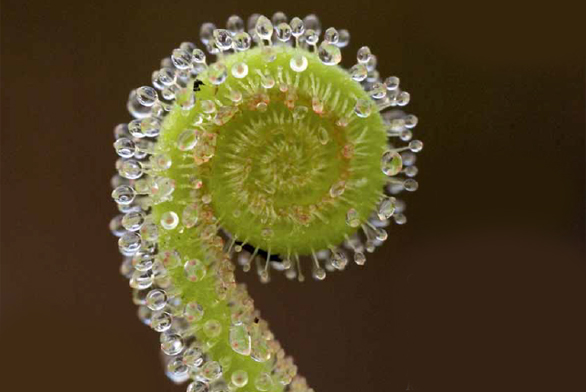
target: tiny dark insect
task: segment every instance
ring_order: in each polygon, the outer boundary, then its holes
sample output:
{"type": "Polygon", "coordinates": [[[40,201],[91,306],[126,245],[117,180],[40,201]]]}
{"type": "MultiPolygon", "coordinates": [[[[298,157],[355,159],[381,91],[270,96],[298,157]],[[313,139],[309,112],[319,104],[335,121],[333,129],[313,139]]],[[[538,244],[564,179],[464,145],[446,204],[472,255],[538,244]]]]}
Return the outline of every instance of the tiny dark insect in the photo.
{"type": "Polygon", "coordinates": [[[193,87],[193,91],[195,92],[200,91],[200,86],[202,85],[206,85],[203,82],[197,79],[195,79],[193,87]]]}

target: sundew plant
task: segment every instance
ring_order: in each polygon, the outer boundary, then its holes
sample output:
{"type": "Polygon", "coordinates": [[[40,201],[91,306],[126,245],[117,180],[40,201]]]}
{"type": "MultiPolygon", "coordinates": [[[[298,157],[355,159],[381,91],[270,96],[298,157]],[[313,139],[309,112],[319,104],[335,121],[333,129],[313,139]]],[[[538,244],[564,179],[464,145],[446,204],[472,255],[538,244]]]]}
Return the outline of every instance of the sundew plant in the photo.
{"type": "Polygon", "coordinates": [[[110,222],[123,257],[121,272],[129,281],[140,320],[158,333],[168,377],[176,383],[186,383],[188,392],[313,391],[271,331],[242,284],[235,282],[235,266],[256,271],[262,282],[269,282],[274,271],[283,271],[287,278],[303,281],[309,276],[321,281],[328,273],[364,265],[367,255],[387,239],[386,225],[406,223],[404,202],[397,197],[401,192],[417,190],[415,156],[424,145],[411,137],[418,118],[401,110],[411,96],[400,88],[398,77],[381,78],[376,68],[376,58],[366,45],[357,50],[356,64],[347,70],[340,67],[341,49],[349,43],[349,32],[332,28],[323,31],[316,15],[289,19],[280,11],[270,18],[255,14],[245,23],[238,15],[228,18],[225,29],[208,22],[201,26],[200,40],[207,53],[191,42],[182,42],[152,75],[152,85],[132,90],[127,107],[134,120],[115,127],[117,160],[112,195],[120,213],[110,222]]]}

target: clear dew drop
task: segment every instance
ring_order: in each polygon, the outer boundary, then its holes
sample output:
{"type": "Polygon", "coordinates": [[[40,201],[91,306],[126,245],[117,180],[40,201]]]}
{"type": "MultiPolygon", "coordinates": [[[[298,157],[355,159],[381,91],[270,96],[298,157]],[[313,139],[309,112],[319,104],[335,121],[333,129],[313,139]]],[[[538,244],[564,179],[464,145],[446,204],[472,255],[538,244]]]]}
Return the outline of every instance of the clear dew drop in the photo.
{"type": "Polygon", "coordinates": [[[192,259],[185,262],[184,266],[184,270],[186,278],[190,281],[195,282],[200,280],[204,278],[206,274],[206,268],[200,260],[196,259],[192,259]]]}
{"type": "Polygon", "coordinates": [[[156,259],[161,262],[164,267],[169,270],[177,267],[181,265],[181,257],[177,251],[166,250],[157,254],[156,259]]]}
{"type": "Polygon", "coordinates": [[[226,25],[227,29],[229,30],[232,35],[236,35],[236,34],[244,31],[244,22],[242,18],[237,15],[233,15],[228,18],[226,25]]]}
{"type": "Polygon", "coordinates": [[[232,90],[229,94],[229,98],[233,103],[237,104],[241,102],[243,98],[243,96],[241,92],[237,90],[232,90]]]}
{"type": "Polygon", "coordinates": [[[402,169],[402,158],[400,154],[394,151],[388,150],[383,153],[381,160],[381,168],[384,174],[388,176],[394,176],[399,173],[402,169]]]}
{"type": "Polygon", "coordinates": [[[331,44],[337,44],[339,41],[339,34],[336,28],[330,27],[325,32],[324,37],[325,41],[326,41],[331,44]]]}
{"type": "Polygon", "coordinates": [[[178,354],[182,351],[184,347],[183,342],[180,335],[173,333],[165,334],[161,334],[161,337],[160,341],[161,345],[161,349],[166,355],[173,356],[178,354]]]}
{"type": "Polygon", "coordinates": [[[346,183],[346,182],[342,180],[337,182],[332,185],[329,192],[331,197],[334,198],[341,196],[344,192],[345,191],[346,183]]]}
{"type": "Polygon", "coordinates": [[[201,103],[201,107],[203,112],[207,114],[210,114],[215,112],[216,110],[216,104],[211,100],[203,100],[201,103]]]}
{"type": "Polygon", "coordinates": [[[359,99],[356,104],[354,110],[357,116],[362,117],[360,118],[365,118],[369,117],[372,111],[372,105],[370,100],[364,99],[359,99]]]}
{"type": "Polygon", "coordinates": [[[312,108],[315,113],[319,114],[323,114],[324,108],[323,102],[319,97],[315,96],[313,97],[312,98],[312,108]]]}
{"type": "Polygon", "coordinates": [[[175,183],[173,179],[162,177],[157,177],[151,185],[150,193],[159,198],[164,198],[170,195],[174,192],[175,187],[175,183]]]}
{"type": "Polygon", "coordinates": [[[200,376],[207,381],[210,382],[217,380],[222,376],[222,368],[220,364],[216,361],[210,361],[205,363],[202,367],[200,372],[200,376]]]}
{"type": "Polygon", "coordinates": [[[316,45],[319,39],[319,35],[318,34],[315,30],[311,29],[307,29],[304,34],[304,38],[306,43],[312,46],[316,45]]]}
{"type": "Polygon", "coordinates": [[[172,375],[175,377],[182,377],[187,375],[189,371],[189,369],[184,363],[181,357],[176,357],[172,359],[171,360],[167,365],[167,371],[172,375]]]}
{"type": "Polygon", "coordinates": [[[406,223],[407,221],[407,219],[405,215],[401,213],[397,214],[395,214],[394,217],[395,223],[402,225],[406,223]]]}
{"type": "Polygon", "coordinates": [[[121,236],[125,233],[125,229],[122,224],[123,215],[118,215],[111,219],[111,220],[109,224],[109,228],[113,235],[117,237],[121,236]]]}
{"type": "Polygon", "coordinates": [[[286,23],[288,19],[285,13],[280,11],[278,11],[274,13],[271,19],[272,22],[275,27],[281,23],[286,23]]]}
{"type": "Polygon", "coordinates": [[[156,259],[155,260],[152,265],[152,269],[155,279],[164,277],[168,276],[168,272],[166,268],[164,266],[161,261],[160,261],[156,259]]]}
{"type": "Polygon", "coordinates": [[[131,204],[134,200],[136,194],[133,188],[127,185],[120,185],[114,189],[111,195],[113,199],[117,204],[122,205],[127,205],[131,204]]]}
{"type": "Polygon", "coordinates": [[[164,86],[170,86],[174,85],[177,79],[177,75],[175,69],[171,68],[166,68],[166,67],[160,69],[158,74],[159,76],[159,82],[164,86]]]}
{"type": "Polygon", "coordinates": [[[382,242],[386,240],[388,238],[388,234],[385,229],[381,228],[377,228],[375,231],[375,236],[377,240],[382,242]]]}
{"type": "Polygon", "coordinates": [[[117,139],[124,138],[130,136],[130,134],[128,128],[128,124],[126,124],[122,123],[115,126],[114,131],[114,138],[117,139]]]}
{"type": "Polygon", "coordinates": [[[370,57],[366,63],[367,68],[369,72],[372,72],[376,70],[377,62],[377,58],[376,56],[371,54],[370,57]]]}
{"type": "Polygon", "coordinates": [[[138,309],[137,314],[139,318],[145,325],[149,325],[150,327],[151,320],[151,316],[152,312],[145,306],[139,306],[138,309]]]}
{"type": "Polygon", "coordinates": [[[291,268],[292,264],[292,260],[287,258],[283,260],[282,263],[283,268],[286,270],[290,268],[291,268]]]}
{"type": "Polygon", "coordinates": [[[291,69],[296,72],[302,72],[306,70],[308,66],[308,61],[306,57],[302,54],[301,53],[297,53],[291,57],[290,62],[289,64],[291,69]]]}
{"type": "Polygon", "coordinates": [[[423,148],[423,142],[422,142],[419,140],[412,140],[409,144],[409,149],[413,152],[418,152],[422,150],[423,148]]]}
{"type": "Polygon", "coordinates": [[[261,112],[265,112],[267,110],[268,106],[266,102],[260,102],[256,104],[256,110],[257,110],[261,112]]]}
{"type": "Polygon", "coordinates": [[[146,305],[146,297],[147,291],[145,290],[140,290],[133,288],[132,291],[132,302],[136,305],[140,306],[141,305],[146,305]]]}
{"type": "Polygon", "coordinates": [[[135,190],[137,194],[141,194],[142,195],[147,194],[149,193],[150,185],[150,179],[142,178],[140,179],[135,181],[134,184],[135,190]]]}
{"type": "Polygon", "coordinates": [[[315,30],[318,35],[321,34],[321,23],[318,17],[314,14],[308,14],[303,20],[306,29],[311,29],[315,30]]]}
{"type": "Polygon", "coordinates": [[[360,82],[366,79],[367,75],[368,75],[368,71],[365,65],[363,64],[357,64],[353,66],[352,66],[349,71],[351,76],[353,80],[360,82]]]}
{"type": "Polygon", "coordinates": [[[151,75],[151,80],[152,84],[156,89],[161,90],[164,88],[159,79],[159,70],[155,70],[151,75]]]}
{"type": "Polygon", "coordinates": [[[145,241],[153,242],[157,240],[158,238],[158,228],[157,226],[154,222],[148,221],[143,224],[143,225],[140,230],[141,235],[145,241]]]}
{"type": "Polygon", "coordinates": [[[147,271],[152,269],[154,257],[152,253],[147,249],[143,250],[138,250],[132,259],[132,264],[135,269],[142,272],[147,271]]]}
{"type": "Polygon", "coordinates": [[[140,119],[134,119],[128,123],[128,130],[131,136],[135,138],[141,138],[145,137],[142,130],[141,121],[140,119]]]}
{"type": "Polygon", "coordinates": [[[173,50],[172,54],[171,59],[176,68],[183,70],[190,69],[192,66],[192,62],[193,58],[192,53],[185,49],[178,48],[173,50]]]}
{"type": "Polygon", "coordinates": [[[283,23],[278,24],[276,27],[276,36],[279,41],[283,42],[287,42],[292,36],[292,30],[289,24],[283,22],[283,23]]]}
{"type": "Polygon", "coordinates": [[[333,44],[332,44],[325,41],[320,44],[318,51],[318,56],[322,63],[326,65],[336,65],[342,60],[340,48],[333,44]]]}
{"type": "Polygon", "coordinates": [[[190,42],[182,42],[179,47],[180,49],[187,50],[191,54],[196,47],[194,43],[190,42]]]}
{"type": "Polygon", "coordinates": [[[176,103],[182,110],[186,112],[190,110],[195,106],[196,98],[192,89],[190,88],[183,88],[179,90],[175,93],[176,99],[176,103]]]}
{"type": "Polygon", "coordinates": [[[136,96],[140,104],[145,105],[143,106],[149,107],[153,106],[157,102],[158,98],[157,93],[155,89],[149,86],[145,86],[138,88],[136,92],[136,96]]]}
{"type": "Polygon", "coordinates": [[[261,79],[261,84],[265,89],[269,89],[275,86],[275,81],[273,77],[269,75],[266,76],[263,76],[261,79]]]}
{"type": "Polygon", "coordinates": [[[379,203],[376,211],[378,218],[382,221],[389,219],[394,213],[396,208],[396,199],[393,197],[389,197],[385,196],[379,203]]]}
{"type": "Polygon", "coordinates": [[[198,220],[198,213],[197,206],[193,204],[190,204],[185,207],[182,214],[182,220],[183,224],[186,228],[190,228],[195,226],[197,224],[198,220]]]}
{"type": "Polygon", "coordinates": [[[326,277],[326,273],[325,269],[324,269],[320,267],[320,268],[315,269],[312,274],[315,279],[320,280],[324,280],[326,277]]]}
{"type": "Polygon", "coordinates": [[[173,319],[171,314],[167,312],[159,311],[152,314],[151,322],[151,326],[155,331],[160,332],[164,332],[170,329],[172,324],[173,319]]]}
{"type": "Polygon", "coordinates": [[[176,145],[179,150],[183,151],[187,151],[193,149],[197,145],[198,141],[198,135],[196,131],[192,129],[183,131],[178,137],[176,145]]]}
{"type": "Polygon", "coordinates": [[[373,240],[371,239],[370,239],[366,241],[365,247],[367,252],[372,253],[373,253],[376,247],[376,246],[373,240]]]}
{"type": "Polygon", "coordinates": [[[410,114],[406,116],[405,116],[404,120],[405,124],[405,127],[409,129],[415,128],[418,123],[418,118],[414,115],[410,114]]]}
{"type": "Polygon", "coordinates": [[[346,266],[348,261],[345,253],[337,249],[333,249],[330,256],[330,261],[333,267],[339,270],[343,270],[346,266]]]}
{"type": "Polygon", "coordinates": [[[233,65],[231,69],[231,74],[236,78],[241,79],[247,76],[248,74],[248,65],[244,62],[238,62],[233,65]]]}
{"type": "Polygon", "coordinates": [[[256,35],[255,28],[258,18],[262,15],[255,13],[249,16],[247,20],[247,26],[249,33],[256,35]]]}
{"type": "Polygon", "coordinates": [[[385,97],[387,92],[386,86],[382,83],[381,82],[377,82],[373,84],[369,90],[369,92],[372,98],[377,99],[381,99],[385,97]]]}
{"type": "Polygon", "coordinates": [[[411,131],[407,129],[401,131],[400,135],[400,139],[403,141],[409,141],[411,140],[413,135],[411,131]]]}
{"type": "Polygon", "coordinates": [[[141,211],[132,211],[123,216],[121,223],[123,227],[127,230],[132,231],[138,231],[142,226],[145,220],[145,214],[141,211]]]}
{"type": "Polygon", "coordinates": [[[161,123],[159,119],[155,117],[147,117],[141,121],[140,125],[142,134],[146,137],[157,137],[160,132],[161,123]]]}
{"type": "Polygon", "coordinates": [[[346,215],[346,222],[348,226],[355,228],[360,226],[360,218],[358,212],[354,208],[350,208],[352,209],[349,209],[346,215]]]}
{"type": "Polygon", "coordinates": [[[191,302],[185,305],[184,314],[184,318],[191,323],[198,322],[203,318],[204,314],[204,310],[202,306],[196,302],[191,302]]]}
{"type": "Polygon", "coordinates": [[[183,353],[182,359],[185,365],[192,368],[196,368],[201,366],[204,360],[204,356],[202,348],[196,343],[190,345],[183,353]]]}
{"type": "Polygon", "coordinates": [[[224,51],[231,49],[233,43],[231,34],[228,30],[222,29],[216,29],[213,33],[214,38],[216,46],[221,50],[224,51]]]}
{"type": "Polygon", "coordinates": [[[163,228],[167,230],[172,230],[176,228],[178,226],[179,222],[179,218],[177,214],[175,212],[171,211],[167,211],[161,215],[160,223],[163,228]]]}
{"type": "Polygon", "coordinates": [[[366,257],[363,252],[357,251],[359,252],[355,252],[354,257],[354,262],[358,265],[364,265],[366,261],[366,257]]]}
{"type": "Polygon", "coordinates": [[[359,63],[363,64],[367,64],[370,60],[372,55],[369,47],[365,46],[363,46],[358,50],[357,55],[357,59],[359,63]]]}
{"type": "Polygon", "coordinates": [[[225,124],[235,115],[238,110],[239,109],[235,106],[231,106],[227,105],[219,108],[215,117],[213,121],[216,125],[220,126],[225,124]]]}
{"type": "Polygon", "coordinates": [[[135,252],[140,248],[141,244],[141,236],[134,232],[127,232],[119,238],[118,244],[120,249],[127,254],[131,254],[135,252]]]}
{"type": "Polygon", "coordinates": [[[246,32],[238,32],[233,38],[233,46],[235,50],[240,51],[245,51],[251,48],[251,42],[252,41],[250,35],[246,32]]]}
{"type": "Polygon", "coordinates": [[[243,355],[250,355],[251,351],[251,338],[246,328],[243,324],[238,325],[230,327],[230,333],[229,337],[230,343],[231,348],[237,353],[243,355]]]}
{"type": "Polygon", "coordinates": [[[163,309],[167,303],[167,296],[165,291],[160,289],[153,289],[147,294],[146,299],[146,306],[153,311],[158,311],[163,309]]]}
{"type": "Polygon", "coordinates": [[[403,186],[405,189],[406,190],[410,192],[413,192],[417,190],[419,186],[418,182],[416,180],[409,178],[411,179],[408,179],[403,182],[403,186]]]}
{"type": "Polygon", "coordinates": [[[208,22],[201,24],[199,36],[202,43],[207,44],[213,37],[213,32],[216,28],[216,26],[212,23],[208,22]]]}
{"type": "Polygon", "coordinates": [[[152,169],[158,171],[163,171],[167,170],[171,167],[172,163],[172,161],[168,154],[163,153],[159,153],[151,158],[151,161],[152,169]]]}
{"type": "Polygon", "coordinates": [[[217,62],[210,65],[208,69],[208,77],[211,83],[215,85],[220,85],[226,80],[227,76],[227,68],[223,62],[217,62]]]}
{"type": "Polygon", "coordinates": [[[404,172],[406,176],[411,177],[415,177],[418,173],[418,168],[415,166],[407,166],[409,167],[405,167],[404,172]]]}
{"type": "Polygon", "coordinates": [[[349,43],[350,39],[350,35],[347,29],[342,29],[340,30],[339,31],[339,38],[337,43],[338,47],[342,48],[346,47],[349,43]]]}
{"type": "Polygon", "coordinates": [[[295,17],[290,21],[290,26],[292,30],[292,35],[298,38],[299,37],[303,35],[305,31],[305,26],[303,22],[300,18],[296,17],[295,17]]]}
{"type": "Polygon", "coordinates": [[[248,381],[248,373],[244,370],[241,369],[234,371],[231,376],[231,381],[236,387],[241,388],[247,385],[248,381]]]}
{"type": "Polygon", "coordinates": [[[271,357],[271,352],[266,342],[266,341],[257,338],[253,340],[252,346],[251,357],[254,360],[258,362],[264,362],[268,361],[271,357]]]}
{"type": "Polygon", "coordinates": [[[268,18],[263,15],[260,15],[256,22],[255,30],[259,37],[264,40],[270,40],[273,33],[273,26],[271,22],[268,18]]]}
{"type": "Polygon", "coordinates": [[[150,271],[134,271],[129,282],[130,287],[139,290],[144,290],[152,286],[154,279],[153,273],[149,270],[150,271]]]}
{"type": "Polygon", "coordinates": [[[163,89],[162,94],[163,98],[170,101],[175,99],[175,93],[178,89],[178,87],[176,86],[168,86],[163,89]]]}
{"type": "Polygon", "coordinates": [[[205,64],[206,62],[206,56],[204,51],[200,49],[197,48],[192,51],[192,62],[196,64],[205,64]]]}
{"type": "Polygon", "coordinates": [[[159,101],[156,103],[151,107],[150,114],[151,117],[161,118],[165,116],[167,111],[171,110],[171,104],[159,101]]]}
{"type": "Polygon", "coordinates": [[[272,388],[274,383],[269,373],[263,372],[258,375],[256,379],[254,384],[257,389],[262,392],[265,392],[272,388]]]}
{"type": "Polygon", "coordinates": [[[397,99],[397,104],[400,106],[405,106],[409,103],[410,99],[410,95],[409,93],[405,91],[401,91],[397,99]]]}
{"type": "Polygon", "coordinates": [[[208,384],[202,381],[195,381],[191,383],[190,383],[187,388],[187,392],[208,392],[209,390],[208,384]]]}
{"type": "Polygon", "coordinates": [[[394,76],[391,76],[386,79],[385,79],[384,83],[387,89],[387,90],[392,91],[397,90],[399,86],[400,80],[398,77],[394,76]]]}

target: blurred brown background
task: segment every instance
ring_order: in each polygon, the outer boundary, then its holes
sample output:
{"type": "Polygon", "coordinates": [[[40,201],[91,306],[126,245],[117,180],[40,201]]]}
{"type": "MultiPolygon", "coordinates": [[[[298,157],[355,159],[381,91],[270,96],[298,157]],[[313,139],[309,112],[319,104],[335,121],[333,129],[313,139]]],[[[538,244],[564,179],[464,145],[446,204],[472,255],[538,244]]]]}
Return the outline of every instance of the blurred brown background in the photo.
{"type": "Polygon", "coordinates": [[[125,108],[129,89],[150,83],[151,72],[182,40],[196,41],[200,24],[209,20],[222,25],[230,14],[272,13],[282,9],[289,17],[317,13],[324,27],[348,28],[352,43],[343,53],[346,67],[354,63],[354,52],[366,43],[378,57],[382,76],[398,75],[413,98],[407,109],[421,118],[416,133],[426,144],[418,162],[420,190],[408,196],[407,226],[393,226],[387,244],[361,268],[353,265],[342,274],[332,274],[323,282],[293,283],[281,277],[263,286],[251,275],[240,274],[277,336],[316,391],[585,391],[585,249],[584,40],[582,14],[559,2],[540,9],[534,3],[392,1],[375,3],[360,1],[218,1],[165,2],[1,1],[2,184],[0,390],[5,391],[181,391],[165,378],[158,359],[157,335],[139,323],[126,281],[117,273],[121,257],[107,224],[115,212],[108,181],[114,172],[113,125],[130,120],[125,108]]]}

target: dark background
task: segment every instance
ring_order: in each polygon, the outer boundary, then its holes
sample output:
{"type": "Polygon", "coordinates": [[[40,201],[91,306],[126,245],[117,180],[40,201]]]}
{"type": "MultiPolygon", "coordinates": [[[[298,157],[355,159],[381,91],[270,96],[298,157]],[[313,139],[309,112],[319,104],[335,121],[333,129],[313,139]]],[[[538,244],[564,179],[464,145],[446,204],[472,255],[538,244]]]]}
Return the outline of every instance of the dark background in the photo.
{"type": "Polygon", "coordinates": [[[255,276],[239,273],[277,336],[316,391],[586,391],[585,330],[585,131],[583,14],[560,2],[536,9],[536,3],[387,1],[374,4],[362,1],[273,1],[101,2],[71,1],[1,1],[2,180],[1,273],[2,281],[0,390],[7,391],[178,391],[162,373],[156,334],[138,322],[128,285],[118,272],[120,257],[107,225],[114,212],[109,180],[114,171],[113,126],[130,119],[125,107],[129,89],[150,83],[151,71],[183,40],[197,41],[199,26],[208,20],[222,25],[230,14],[272,13],[282,9],[289,17],[317,13],[325,27],[349,28],[352,43],[343,52],[345,66],[353,65],[355,51],[366,43],[378,57],[382,76],[398,75],[413,98],[408,109],[421,119],[415,133],[426,145],[418,160],[420,190],[408,196],[408,225],[392,227],[388,242],[361,268],[353,265],[342,274],[330,274],[324,282],[295,283],[279,277],[269,285],[260,285],[255,276]]]}

